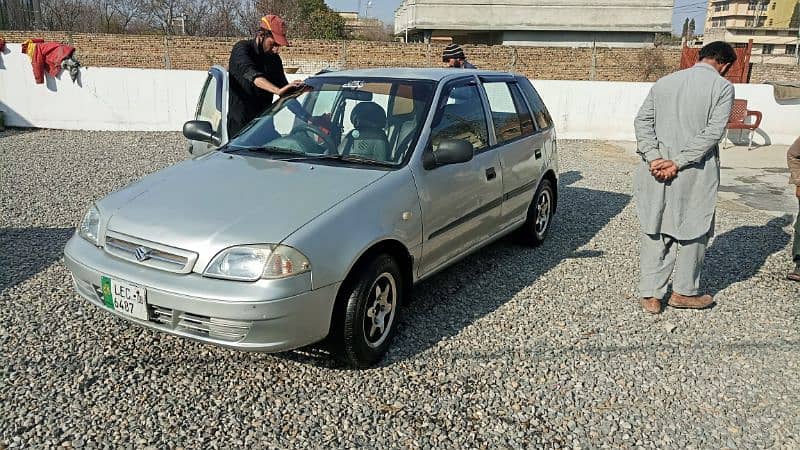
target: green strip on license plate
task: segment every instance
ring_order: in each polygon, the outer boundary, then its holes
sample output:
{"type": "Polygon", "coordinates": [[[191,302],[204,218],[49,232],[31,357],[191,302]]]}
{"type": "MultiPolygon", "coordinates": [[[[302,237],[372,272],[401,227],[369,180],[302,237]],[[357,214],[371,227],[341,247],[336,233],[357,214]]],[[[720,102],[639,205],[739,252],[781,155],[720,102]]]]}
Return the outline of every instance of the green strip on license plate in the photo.
{"type": "Polygon", "coordinates": [[[112,293],[111,281],[109,277],[103,276],[101,278],[101,284],[103,296],[103,301],[105,306],[111,309],[114,309],[114,304],[113,300],[112,293]]]}

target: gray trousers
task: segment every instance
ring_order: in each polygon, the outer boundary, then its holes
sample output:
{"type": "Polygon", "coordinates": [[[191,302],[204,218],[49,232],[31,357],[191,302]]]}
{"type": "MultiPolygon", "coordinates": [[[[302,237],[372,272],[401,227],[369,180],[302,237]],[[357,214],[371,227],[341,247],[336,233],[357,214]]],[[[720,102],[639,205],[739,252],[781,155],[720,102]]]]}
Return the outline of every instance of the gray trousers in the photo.
{"type": "Polygon", "coordinates": [[[698,295],[700,280],[708,239],[707,235],[691,241],[679,241],[665,234],[651,235],[642,233],[640,252],[640,281],[639,285],[640,297],[652,297],[663,299],[666,295],[670,277],[675,272],[673,279],[673,292],[688,296],[698,295]]]}

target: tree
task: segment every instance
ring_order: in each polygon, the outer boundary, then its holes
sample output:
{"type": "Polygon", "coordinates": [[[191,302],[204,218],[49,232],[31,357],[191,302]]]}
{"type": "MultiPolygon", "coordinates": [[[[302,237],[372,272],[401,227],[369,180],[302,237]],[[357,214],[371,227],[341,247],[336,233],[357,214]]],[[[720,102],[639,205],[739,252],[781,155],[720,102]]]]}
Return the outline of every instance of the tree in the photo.
{"type": "Polygon", "coordinates": [[[204,31],[213,20],[214,5],[218,5],[218,0],[145,0],[150,24],[154,29],[158,29],[165,34],[170,35],[185,33],[191,35],[205,35],[204,31]],[[178,25],[182,23],[182,27],[178,25]]]}
{"type": "Polygon", "coordinates": [[[300,38],[341,39],[345,37],[344,19],[328,7],[323,0],[258,0],[255,5],[255,14],[249,19],[254,23],[253,32],[260,16],[268,14],[278,14],[287,21],[289,37],[300,38]]]}
{"type": "Polygon", "coordinates": [[[696,19],[692,18],[688,26],[688,34],[687,38],[691,40],[694,36],[696,24],[695,26],[695,20],[696,19]]]}
{"type": "Polygon", "coordinates": [[[251,35],[259,25],[260,17],[267,14],[278,14],[287,21],[289,38],[341,39],[345,37],[345,23],[343,18],[329,8],[323,0],[0,0],[0,29],[39,29],[59,31],[119,33],[135,32],[140,33],[186,34],[200,36],[234,36],[251,35]]]}
{"type": "Polygon", "coordinates": [[[42,0],[40,3],[42,9],[44,29],[49,30],[84,32],[93,32],[98,31],[99,22],[97,12],[93,6],[88,1],[78,0],[42,0]]]}
{"type": "Polygon", "coordinates": [[[689,26],[689,18],[686,18],[683,25],[681,37],[686,38],[687,38],[688,34],[689,26]]]}
{"type": "Polygon", "coordinates": [[[345,27],[344,21],[341,16],[330,11],[316,10],[311,13],[309,17],[310,21],[309,26],[303,37],[315,39],[342,39],[345,35],[345,27]]]}
{"type": "Polygon", "coordinates": [[[348,37],[357,40],[372,41],[389,42],[394,41],[394,30],[393,25],[388,25],[377,19],[368,19],[364,21],[367,24],[363,28],[353,31],[351,36],[348,37]]]}
{"type": "Polygon", "coordinates": [[[34,20],[35,16],[30,4],[27,0],[0,0],[0,29],[6,29],[10,30],[21,29],[33,29],[34,20]]]}
{"type": "Polygon", "coordinates": [[[117,15],[116,20],[121,33],[127,33],[136,22],[146,22],[149,14],[145,0],[99,0],[109,2],[112,10],[117,15]]]}
{"type": "Polygon", "coordinates": [[[213,0],[207,3],[190,4],[186,12],[187,21],[186,28],[186,32],[191,35],[225,37],[232,36],[240,36],[247,33],[247,29],[242,22],[243,17],[240,13],[242,2],[239,0],[213,0]]]}

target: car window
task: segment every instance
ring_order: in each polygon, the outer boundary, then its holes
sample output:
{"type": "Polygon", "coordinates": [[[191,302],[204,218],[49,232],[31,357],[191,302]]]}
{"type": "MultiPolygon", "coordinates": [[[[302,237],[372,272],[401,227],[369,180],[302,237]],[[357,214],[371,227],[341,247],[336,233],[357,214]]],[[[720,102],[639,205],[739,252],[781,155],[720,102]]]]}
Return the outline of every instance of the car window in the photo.
{"type": "Polygon", "coordinates": [[[216,103],[217,80],[213,76],[209,75],[203,90],[201,99],[196,116],[196,120],[202,120],[210,122],[215,133],[218,132],[221,122],[221,111],[217,110],[216,103]]]}
{"type": "Polygon", "coordinates": [[[509,85],[512,95],[515,107],[520,120],[522,135],[525,136],[534,134],[536,131],[532,118],[531,113],[516,83],[509,85]]]}
{"type": "MultiPolygon", "coordinates": [[[[362,101],[347,99],[345,105],[345,112],[343,120],[343,129],[345,134],[349,133],[355,128],[352,122],[351,115],[357,104],[362,103],[362,101]]],[[[388,94],[373,94],[371,102],[378,104],[382,108],[384,112],[388,110],[389,96],[388,94]]]]}
{"type": "Polygon", "coordinates": [[[391,115],[396,116],[410,114],[414,112],[413,87],[412,85],[400,85],[398,88],[397,93],[394,99],[391,115]]]}
{"type": "Polygon", "coordinates": [[[552,127],[552,119],[543,101],[528,79],[521,77],[517,78],[519,85],[526,96],[531,107],[531,111],[534,119],[540,130],[546,129],[552,127]]]}
{"type": "Polygon", "coordinates": [[[414,146],[421,130],[421,123],[428,111],[435,83],[421,80],[397,80],[378,78],[355,79],[344,77],[326,77],[323,79],[308,79],[303,92],[279,99],[235,138],[230,141],[232,146],[246,149],[270,147],[273,154],[279,149],[307,155],[329,155],[352,156],[397,166],[403,163],[407,154],[414,146]],[[402,111],[410,109],[413,113],[402,116],[390,126],[387,111],[390,107],[402,111]]]}
{"type": "Polygon", "coordinates": [[[497,137],[497,143],[501,144],[522,136],[522,129],[519,116],[517,109],[514,105],[514,99],[511,94],[508,84],[501,82],[483,83],[483,86],[486,91],[486,95],[489,99],[489,106],[492,111],[492,122],[494,122],[494,132],[497,137]]]}
{"type": "Polygon", "coordinates": [[[441,140],[450,139],[463,139],[473,144],[476,152],[486,149],[489,145],[488,140],[488,130],[482,101],[477,87],[473,85],[463,85],[454,87],[450,90],[439,114],[441,118],[438,124],[431,130],[431,144],[435,152],[441,140]]]}
{"type": "Polygon", "coordinates": [[[328,85],[324,85],[323,88],[315,98],[314,101],[313,115],[318,116],[332,111],[335,101],[339,95],[339,91],[333,89],[333,86],[328,85]]]}
{"type": "Polygon", "coordinates": [[[280,110],[272,116],[274,123],[274,128],[277,132],[283,136],[290,134],[294,127],[295,123],[296,116],[294,112],[289,108],[285,108],[280,110]]]}

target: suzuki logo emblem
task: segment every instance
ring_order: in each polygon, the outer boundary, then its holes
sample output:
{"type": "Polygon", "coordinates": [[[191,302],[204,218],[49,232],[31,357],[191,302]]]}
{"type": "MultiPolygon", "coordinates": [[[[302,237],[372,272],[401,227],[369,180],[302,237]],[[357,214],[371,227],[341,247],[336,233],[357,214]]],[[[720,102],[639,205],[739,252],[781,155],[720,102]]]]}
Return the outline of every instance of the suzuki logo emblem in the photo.
{"type": "Polygon", "coordinates": [[[148,260],[151,256],[151,249],[142,246],[135,248],[135,255],[137,260],[141,262],[142,261],[148,260]]]}

